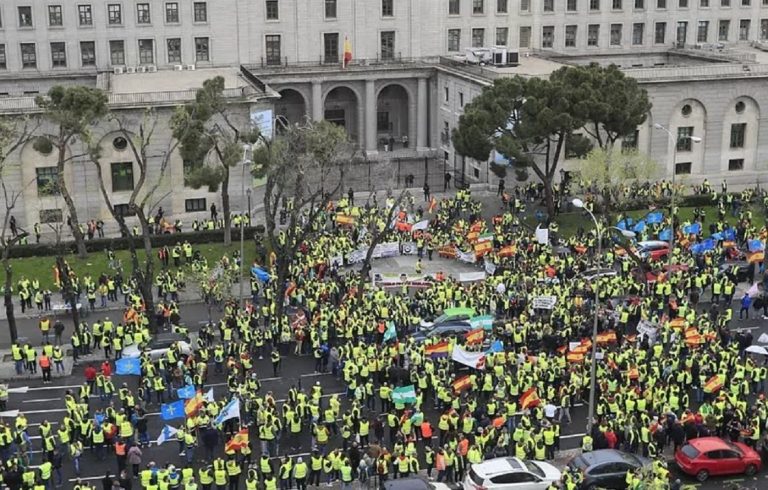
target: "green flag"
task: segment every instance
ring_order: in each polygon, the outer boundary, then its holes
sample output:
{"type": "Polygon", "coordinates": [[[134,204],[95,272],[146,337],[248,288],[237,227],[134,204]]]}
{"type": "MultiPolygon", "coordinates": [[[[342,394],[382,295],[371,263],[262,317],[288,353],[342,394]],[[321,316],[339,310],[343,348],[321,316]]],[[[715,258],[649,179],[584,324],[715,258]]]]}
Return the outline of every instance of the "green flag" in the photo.
{"type": "Polygon", "coordinates": [[[384,342],[386,342],[397,337],[397,333],[394,322],[391,321],[387,323],[387,327],[384,333],[383,338],[384,342]]]}
{"type": "Polygon", "coordinates": [[[396,404],[412,404],[416,402],[416,394],[414,385],[407,385],[409,386],[399,387],[394,389],[391,394],[392,402],[396,404]]]}

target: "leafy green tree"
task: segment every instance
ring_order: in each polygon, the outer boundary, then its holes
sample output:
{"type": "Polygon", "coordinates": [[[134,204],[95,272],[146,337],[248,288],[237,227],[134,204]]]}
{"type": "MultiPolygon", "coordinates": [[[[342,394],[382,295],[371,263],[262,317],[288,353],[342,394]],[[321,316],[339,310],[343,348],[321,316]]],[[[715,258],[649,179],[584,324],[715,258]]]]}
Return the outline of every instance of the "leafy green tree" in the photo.
{"type": "Polygon", "coordinates": [[[265,239],[268,255],[274,258],[271,265],[277,301],[277,317],[283,316],[284,300],[291,264],[299,249],[324,223],[324,213],[332,197],[340,191],[344,172],[353,155],[346,131],[341,127],[326,121],[287,125],[274,140],[261,139],[261,143],[255,147],[253,158],[255,169],[254,174],[265,181],[264,207],[266,224],[265,239]],[[331,189],[320,184],[320,174],[330,182],[336,182],[331,189]],[[281,206],[285,206],[285,225],[281,227],[279,217],[281,206]]]}
{"type": "Polygon", "coordinates": [[[255,143],[259,138],[259,131],[250,127],[250,122],[239,117],[230,110],[229,102],[224,95],[225,82],[223,77],[219,76],[204,81],[202,88],[197,91],[195,101],[178,108],[171,121],[173,135],[180,143],[179,150],[183,159],[191,163],[191,168],[186,178],[193,188],[207,187],[211,193],[220,189],[224,222],[224,241],[226,246],[231,243],[231,221],[229,187],[231,168],[241,163],[243,143],[255,143]]]}
{"type": "Polygon", "coordinates": [[[454,147],[459,154],[486,162],[494,149],[509,159],[516,168],[530,168],[544,185],[546,204],[550,217],[554,215],[554,200],[553,183],[560,160],[565,156],[566,145],[572,154],[583,155],[588,151],[590,144],[575,132],[586,123],[577,110],[578,101],[569,95],[569,87],[563,86],[562,82],[536,78],[527,79],[518,76],[497,80],[465,107],[465,111],[452,135],[454,147]]]}
{"type": "Polygon", "coordinates": [[[57,154],[57,166],[58,178],[57,187],[67,207],[71,231],[75,240],[79,258],[87,257],[84,235],[81,230],[76,207],[65,181],[65,166],[71,161],[88,156],[92,140],[92,130],[108,112],[107,97],[102,90],[85,86],[53,86],[45,96],[36,97],[36,104],[44,111],[43,116],[54,128],[54,133],[39,137],[35,144],[40,148],[50,142],[57,154]],[[74,152],[76,143],[81,143],[82,153],[74,152]]]}

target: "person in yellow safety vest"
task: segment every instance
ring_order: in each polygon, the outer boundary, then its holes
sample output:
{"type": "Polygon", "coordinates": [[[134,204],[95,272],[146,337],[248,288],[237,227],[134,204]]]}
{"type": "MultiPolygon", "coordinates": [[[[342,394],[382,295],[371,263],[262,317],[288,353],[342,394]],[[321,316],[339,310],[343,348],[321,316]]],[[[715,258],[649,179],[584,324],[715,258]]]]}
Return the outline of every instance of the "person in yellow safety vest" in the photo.
{"type": "Polygon", "coordinates": [[[201,467],[198,471],[199,480],[203,490],[210,490],[212,485],[214,481],[213,474],[213,469],[212,465],[208,465],[204,467],[201,467]]]}
{"type": "Polygon", "coordinates": [[[242,471],[239,463],[234,457],[230,457],[226,462],[226,470],[229,482],[230,489],[235,490],[239,489],[239,482],[241,471],[242,471]]]}
{"type": "Polygon", "coordinates": [[[593,439],[590,434],[585,434],[582,439],[581,448],[583,452],[589,452],[593,450],[593,439]]]}
{"type": "Polygon", "coordinates": [[[315,448],[310,456],[311,468],[309,479],[309,485],[320,486],[320,476],[322,471],[323,465],[323,458],[315,448]]]}
{"type": "Polygon", "coordinates": [[[395,468],[397,472],[396,478],[404,478],[409,476],[410,472],[410,462],[404,453],[401,453],[395,462],[395,468]]]}
{"type": "Polygon", "coordinates": [[[299,490],[306,490],[307,486],[307,481],[308,465],[304,462],[302,457],[298,457],[293,469],[293,477],[299,490]]]}
{"type": "Polygon", "coordinates": [[[340,471],[342,486],[342,490],[351,490],[352,486],[353,476],[353,470],[348,460],[346,459],[342,462],[342,466],[340,467],[340,471]]]}
{"type": "Polygon", "coordinates": [[[287,456],[282,458],[282,461],[279,470],[280,486],[280,490],[290,490],[291,486],[291,477],[293,465],[292,460],[287,456]]]}
{"type": "Polygon", "coordinates": [[[245,482],[246,486],[246,490],[257,490],[259,485],[259,478],[257,470],[252,468],[248,470],[247,477],[245,482]]]}
{"type": "Polygon", "coordinates": [[[227,486],[228,482],[228,478],[227,471],[224,465],[216,465],[220,461],[218,460],[214,462],[214,481],[218,489],[223,489],[227,486]]]}
{"type": "Polygon", "coordinates": [[[153,470],[155,463],[151,461],[146,468],[140,472],[139,476],[141,488],[146,488],[148,487],[153,476],[153,470]]]}

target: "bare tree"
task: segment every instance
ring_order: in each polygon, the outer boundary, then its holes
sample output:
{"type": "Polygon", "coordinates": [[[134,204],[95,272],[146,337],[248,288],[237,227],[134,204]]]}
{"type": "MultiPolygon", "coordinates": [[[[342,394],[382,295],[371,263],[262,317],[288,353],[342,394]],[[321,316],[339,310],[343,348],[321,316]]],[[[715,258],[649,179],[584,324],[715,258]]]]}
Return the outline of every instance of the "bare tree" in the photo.
{"type": "Polygon", "coordinates": [[[141,119],[135,126],[125,118],[113,114],[110,118],[126,141],[138,168],[138,177],[127,203],[129,213],[135,215],[140,227],[142,241],[145,254],[143,266],[139,258],[134,236],[129,230],[123,213],[116,212],[111,196],[106,187],[101,166],[99,148],[93,148],[90,155],[97,172],[100,188],[105,204],[118,225],[122,235],[127,238],[132,267],[132,274],[144,300],[145,310],[149,313],[150,329],[155,330],[154,301],[152,289],[154,277],[154,256],[152,248],[152,230],[150,218],[155,208],[170,192],[160,195],[159,191],[165,178],[171,157],[179,144],[178,140],[172,138],[165,150],[157,154],[151,153],[150,148],[153,143],[159,119],[157,113],[151,109],[147,109],[141,119]],[[157,177],[150,177],[150,168],[153,164],[157,166],[157,177]]]}

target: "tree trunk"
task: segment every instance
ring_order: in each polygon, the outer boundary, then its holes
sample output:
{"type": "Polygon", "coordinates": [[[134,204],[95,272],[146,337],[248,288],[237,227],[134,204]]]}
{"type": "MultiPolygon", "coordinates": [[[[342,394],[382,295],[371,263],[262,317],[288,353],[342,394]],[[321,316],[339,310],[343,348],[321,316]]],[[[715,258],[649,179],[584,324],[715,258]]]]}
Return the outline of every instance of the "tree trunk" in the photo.
{"type": "Polygon", "coordinates": [[[227,246],[231,245],[231,224],[230,201],[229,191],[230,171],[228,166],[224,165],[224,176],[221,183],[221,189],[222,209],[224,217],[224,245],[227,246]]]}
{"type": "Polygon", "coordinates": [[[70,270],[62,255],[56,255],[56,265],[59,271],[63,298],[65,303],[71,305],[71,313],[74,326],[74,331],[77,331],[79,324],[79,311],[77,308],[77,300],[69,274],[70,270]]]}
{"type": "Polygon", "coordinates": [[[145,254],[145,268],[139,282],[139,286],[144,300],[145,307],[149,320],[149,327],[152,332],[156,332],[157,328],[154,312],[153,284],[154,272],[154,259],[151,240],[149,224],[144,214],[143,210],[139,210],[137,213],[142,229],[142,235],[145,254]]]}
{"type": "Polygon", "coordinates": [[[553,220],[555,216],[555,212],[554,193],[552,187],[552,178],[548,178],[544,181],[545,203],[549,220],[553,220]]]}
{"type": "Polygon", "coordinates": [[[12,287],[12,268],[9,259],[9,253],[6,247],[3,254],[3,261],[5,273],[6,274],[5,278],[4,301],[6,314],[12,343],[16,342],[18,338],[18,335],[11,289],[12,287]]]}
{"type": "Polygon", "coordinates": [[[58,176],[58,189],[62,196],[66,204],[69,213],[70,227],[76,244],[78,257],[84,260],[87,256],[87,252],[84,235],[80,230],[76,207],[66,185],[64,177],[64,163],[65,147],[59,149],[59,162],[57,166],[58,176]]]}

